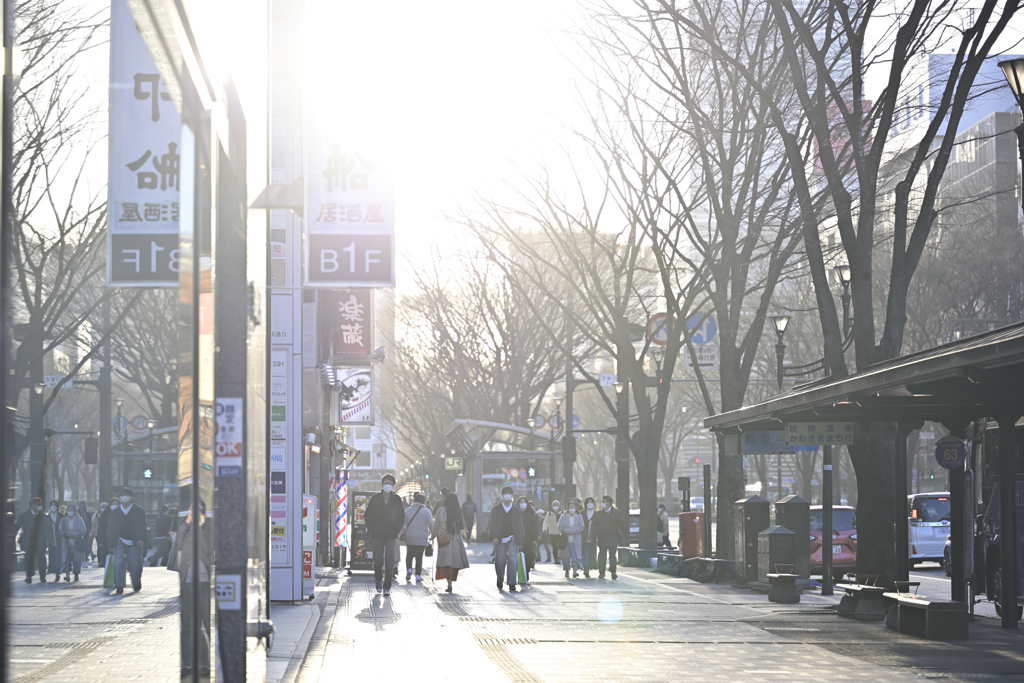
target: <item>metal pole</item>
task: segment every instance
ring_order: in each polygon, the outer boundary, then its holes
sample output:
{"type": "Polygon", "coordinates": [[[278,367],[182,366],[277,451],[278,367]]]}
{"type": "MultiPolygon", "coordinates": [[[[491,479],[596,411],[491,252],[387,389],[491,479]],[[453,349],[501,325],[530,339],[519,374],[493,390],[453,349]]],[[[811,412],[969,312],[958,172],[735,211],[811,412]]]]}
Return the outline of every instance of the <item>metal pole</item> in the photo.
{"type": "Polygon", "coordinates": [[[907,502],[908,491],[907,482],[907,430],[904,424],[900,423],[897,429],[895,448],[895,469],[894,473],[895,503],[895,581],[909,581],[909,550],[907,502]]]}
{"type": "Polygon", "coordinates": [[[709,558],[712,556],[711,548],[712,544],[711,502],[711,465],[706,463],[703,467],[703,484],[704,506],[704,557],[709,558]]]}
{"type": "Polygon", "coordinates": [[[780,500],[783,496],[782,481],[782,454],[781,452],[777,454],[777,494],[776,501],[780,500]]]}
{"type": "Polygon", "coordinates": [[[1002,627],[1006,629],[1017,629],[1018,581],[1017,551],[1016,460],[1014,456],[1017,452],[1015,425],[1018,415],[1004,415],[998,416],[999,434],[999,475],[1000,497],[999,503],[1000,521],[1000,594],[1002,627]]]}
{"type": "Polygon", "coordinates": [[[780,392],[783,388],[784,374],[784,357],[786,345],[782,341],[782,336],[779,334],[779,342],[775,345],[777,357],[777,377],[778,385],[780,392]]]}
{"type": "MultiPolygon", "coordinates": [[[[574,382],[573,351],[574,347],[573,338],[573,325],[571,317],[566,317],[566,378],[565,407],[563,439],[574,440],[573,427],[574,406],[573,401],[574,382]]],[[[576,497],[576,489],[573,476],[574,462],[563,457],[563,473],[566,495],[570,500],[576,497]]],[[[563,447],[563,454],[568,453],[575,454],[575,444],[568,444],[569,450],[563,447]]]]}
{"type": "MultiPolygon", "coordinates": [[[[13,562],[7,560],[14,557],[12,480],[8,476],[13,472],[12,451],[8,446],[13,436],[10,384],[7,380],[11,345],[11,312],[10,301],[13,248],[14,215],[13,206],[13,141],[14,91],[13,64],[14,29],[14,0],[3,0],[3,29],[4,67],[2,90],[2,140],[0,144],[0,174],[2,178],[0,182],[0,266],[0,412],[0,444],[3,454],[0,463],[0,501],[4,502],[4,509],[0,511],[2,522],[2,551],[4,560],[0,564],[0,655],[4,662],[8,662],[9,633],[7,615],[13,562]]],[[[0,681],[8,681],[10,666],[4,666],[0,672],[0,681]]]]}
{"type": "Polygon", "coordinates": [[[821,595],[833,595],[833,560],[832,547],[833,525],[832,450],[832,445],[823,445],[822,503],[822,544],[821,548],[822,566],[822,580],[821,595]]]}
{"type": "MultiPolygon", "coordinates": [[[[97,386],[100,401],[99,406],[98,490],[101,501],[110,501],[113,495],[112,452],[112,416],[111,412],[112,392],[111,351],[111,339],[109,335],[102,351],[102,365],[97,386]]],[[[105,297],[102,306],[103,325],[105,330],[110,330],[111,324],[111,309],[109,297],[105,297]]]]}
{"type": "Polygon", "coordinates": [[[616,450],[617,477],[616,504],[628,514],[630,487],[630,460],[628,425],[628,395],[629,387],[627,378],[620,376],[619,381],[623,383],[622,391],[617,396],[617,408],[616,415],[617,427],[616,450]]]}

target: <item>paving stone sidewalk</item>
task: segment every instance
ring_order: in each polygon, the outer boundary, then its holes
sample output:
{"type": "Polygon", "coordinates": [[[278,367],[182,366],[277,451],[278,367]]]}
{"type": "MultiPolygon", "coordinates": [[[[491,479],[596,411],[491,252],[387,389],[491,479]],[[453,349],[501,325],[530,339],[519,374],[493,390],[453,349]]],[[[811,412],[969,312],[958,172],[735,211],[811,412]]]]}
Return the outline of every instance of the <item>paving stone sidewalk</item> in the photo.
{"type": "Polygon", "coordinates": [[[376,593],[369,573],[320,582],[330,596],[296,679],[301,682],[327,681],[350,675],[361,682],[407,677],[417,681],[509,681],[525,683],[579,679],[609,681],[743,680],[748,681],[895,681],[940,678],[960,680],[1024,678],[1024,637],[1002,631],[995,620],[978,618],[971,625],[971,640],[955,643],[931,642],[890,632],[881,624],[862,624],[835,615],[836,599],[806,594],[799,605],[770,604],[765,595],[721,585],[707,585],[660,575],[644,569],[621,569],[618,580],[566,580],[559,567],[539,564],[525,592],[497,592],[493,567],[486,563],[490,546],[471,544],[471,568],[461,573],[452,596],[443,592],[443,582],[418,584],[398,581],[388,599],[376,593]]]}

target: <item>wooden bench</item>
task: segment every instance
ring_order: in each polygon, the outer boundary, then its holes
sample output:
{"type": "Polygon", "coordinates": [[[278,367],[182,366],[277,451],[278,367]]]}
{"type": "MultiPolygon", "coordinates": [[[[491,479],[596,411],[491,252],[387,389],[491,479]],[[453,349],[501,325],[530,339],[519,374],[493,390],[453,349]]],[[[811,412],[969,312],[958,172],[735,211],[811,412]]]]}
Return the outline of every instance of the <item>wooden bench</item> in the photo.
{"type": "Polygon", "coordinates": [[[884,597],[893,603],[890,609],[891,616],[886,619],[886,625],[901,633],[937,640],[955,640],[968,638],[968,624],[969,618],[968,607],[965,602],[930,598],[907,592],[885,592],[884,597]]]}
{"type": "Polygon", "coordinates": [[[885,619],[887,611],[881,600],[886,591],[884,587],[875,585],[877,579],[876,575],[850,574],[854,579],[855,583],[847,584],[841,583],[836,585],[836,588],[844,590],[846,594],[841,600],[838,609],[838,614],[842,617],[853,618],[863,621],[880,621],[885,619]]]}

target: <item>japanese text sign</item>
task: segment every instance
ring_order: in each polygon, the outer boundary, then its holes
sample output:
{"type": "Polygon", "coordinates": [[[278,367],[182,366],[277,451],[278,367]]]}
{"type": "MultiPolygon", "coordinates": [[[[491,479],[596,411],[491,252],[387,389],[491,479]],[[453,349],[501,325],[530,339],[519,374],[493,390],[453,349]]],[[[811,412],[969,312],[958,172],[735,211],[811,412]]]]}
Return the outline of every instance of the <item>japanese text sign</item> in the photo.
{"type": "Polygon", "coordinates": [[[968,452],[967,447],[964,441],[952,436],[945,436],[938,440],[935,447],[935,458],[937,463],[944,468],[948,470],[962,469],[968,457],[968,452]]]}
{"type": "Polygon", "coordinates": [[[330,334],[329,344],[323,344],[321,348],[330,348],[332,357],[352,356],[365,358],[371,355],[373,347],[373,294],[371,289],[351,289],[320,292],[319,297],[320,311],[324,334],[330,334]]]}
{"type": "Polygon", "coordinates": [[[179,204],[181,120],[125,0],[114,0],[111,6],[109,124],[108,149],[107,283],[111,286],[174,286],[178,285],[179,204]]]}
{"type": "Polygon", "coordinates": [[[813,451],[817,450],[817,445],[807,445],[801,446],[788,444],[786,432],[782,431],[753,431],[744,433],[741,441],[744,454],[779,453],[792,453],[807,450],[813,451]]]}
{"type": "Polygon", "coordinates": [[[798,422],[786,424],[785,430],[788,444],[793,445],[845,445],[852,444],[854,435],[853,422],[798,422]]]}

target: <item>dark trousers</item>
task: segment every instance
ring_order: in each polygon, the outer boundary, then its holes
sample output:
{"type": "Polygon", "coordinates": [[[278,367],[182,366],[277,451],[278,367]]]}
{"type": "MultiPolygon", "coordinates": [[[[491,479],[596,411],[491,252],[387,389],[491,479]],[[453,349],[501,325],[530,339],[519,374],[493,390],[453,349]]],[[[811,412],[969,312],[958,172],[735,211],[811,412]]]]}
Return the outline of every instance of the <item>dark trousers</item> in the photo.
{"type": "Polygon", "coordinates": [[[615,575],[617,568],[617,541],[598,541],[598,559],[597,566],[601,577],[605,574],[606,559],[611,573],[615,575]]]}
{"type": "Polygon", "coordinates": [[[49,560],[46,566],[46,573],[59,574],[63,564],[62,548],[59,542],[57,544],[49,546],[48,551],[49,560]]]}
{"type": "Polygon", "coordinates": [[[209,669],[210,663],[210,642],[211,610],[210,582],[199,583],[199,611],[198,618],[194,611],[193,601],[194,597],[193,583],[180,580],[181,630],[180,647],[182,668],[192,669],[195,664],[193,657],[193,629],[200,629],[199,638],[198,667],[209,669]]]}
{"type": "Polygon", "coordinates": [[[38,543],[33,553],[30,544],[22,548],[25,554],[25,560],[26,578],[32,578],[38,569],[41,580],[45,581],[47,564],[46,549],[44,544],[38,543]]]}
{"type": "Polygon", "coordinates": [[[471,538],[473,526],[474,526],[474,518],[471,517],[465,520],[466,524],[466,535],[467,539],[471,538]]]}
{"type": "Polygon", "coordinates": [[[373,565],[375,581],[379,582],[383,580],[383,586],[384,590],[389,590],[391,586],[396,564],[396,551],[397,539],[388,539],[388,540],[372,538],[373,565]]]}
{"type": "Polygon", "coordinates": [[[169,556],[171,545],[170,537],[166,537],[156,539],[156,548],[149,561],[149,566],[165,566],[169,556]]]}
{"type": "Polygon", "coordinates": [[[536,542],[531,542],[529,541],[524,544],[524,548],[522,550],[525,556],[525,562],[527,577],[529,577],[529,573],[535,567],[536,549],[536,542]]]}
{"type": "Polygon", "coordinates": [[[557,564],[559,561],[559,553],[560,545],[562,541],[563,537],[562,535],[556,535],[552,534],[551,537],[551,544],[553,551],[553,562],[557,564]]]}
{"type": "Polygon", "coordinates": [[[597,564],[596,559],[596,543],[593,541],[585,541],[583,545],[583,559],[585,572],[596,568],[597,564]]]}
{"type": "Polygon", "coordinates": [[[423,556],[426,546],[418,545],[407,545],[406,556],[406,567],[407,571],[412,570],[415,561],[415,573],[418,577],[422,575],[423,556]]]}

